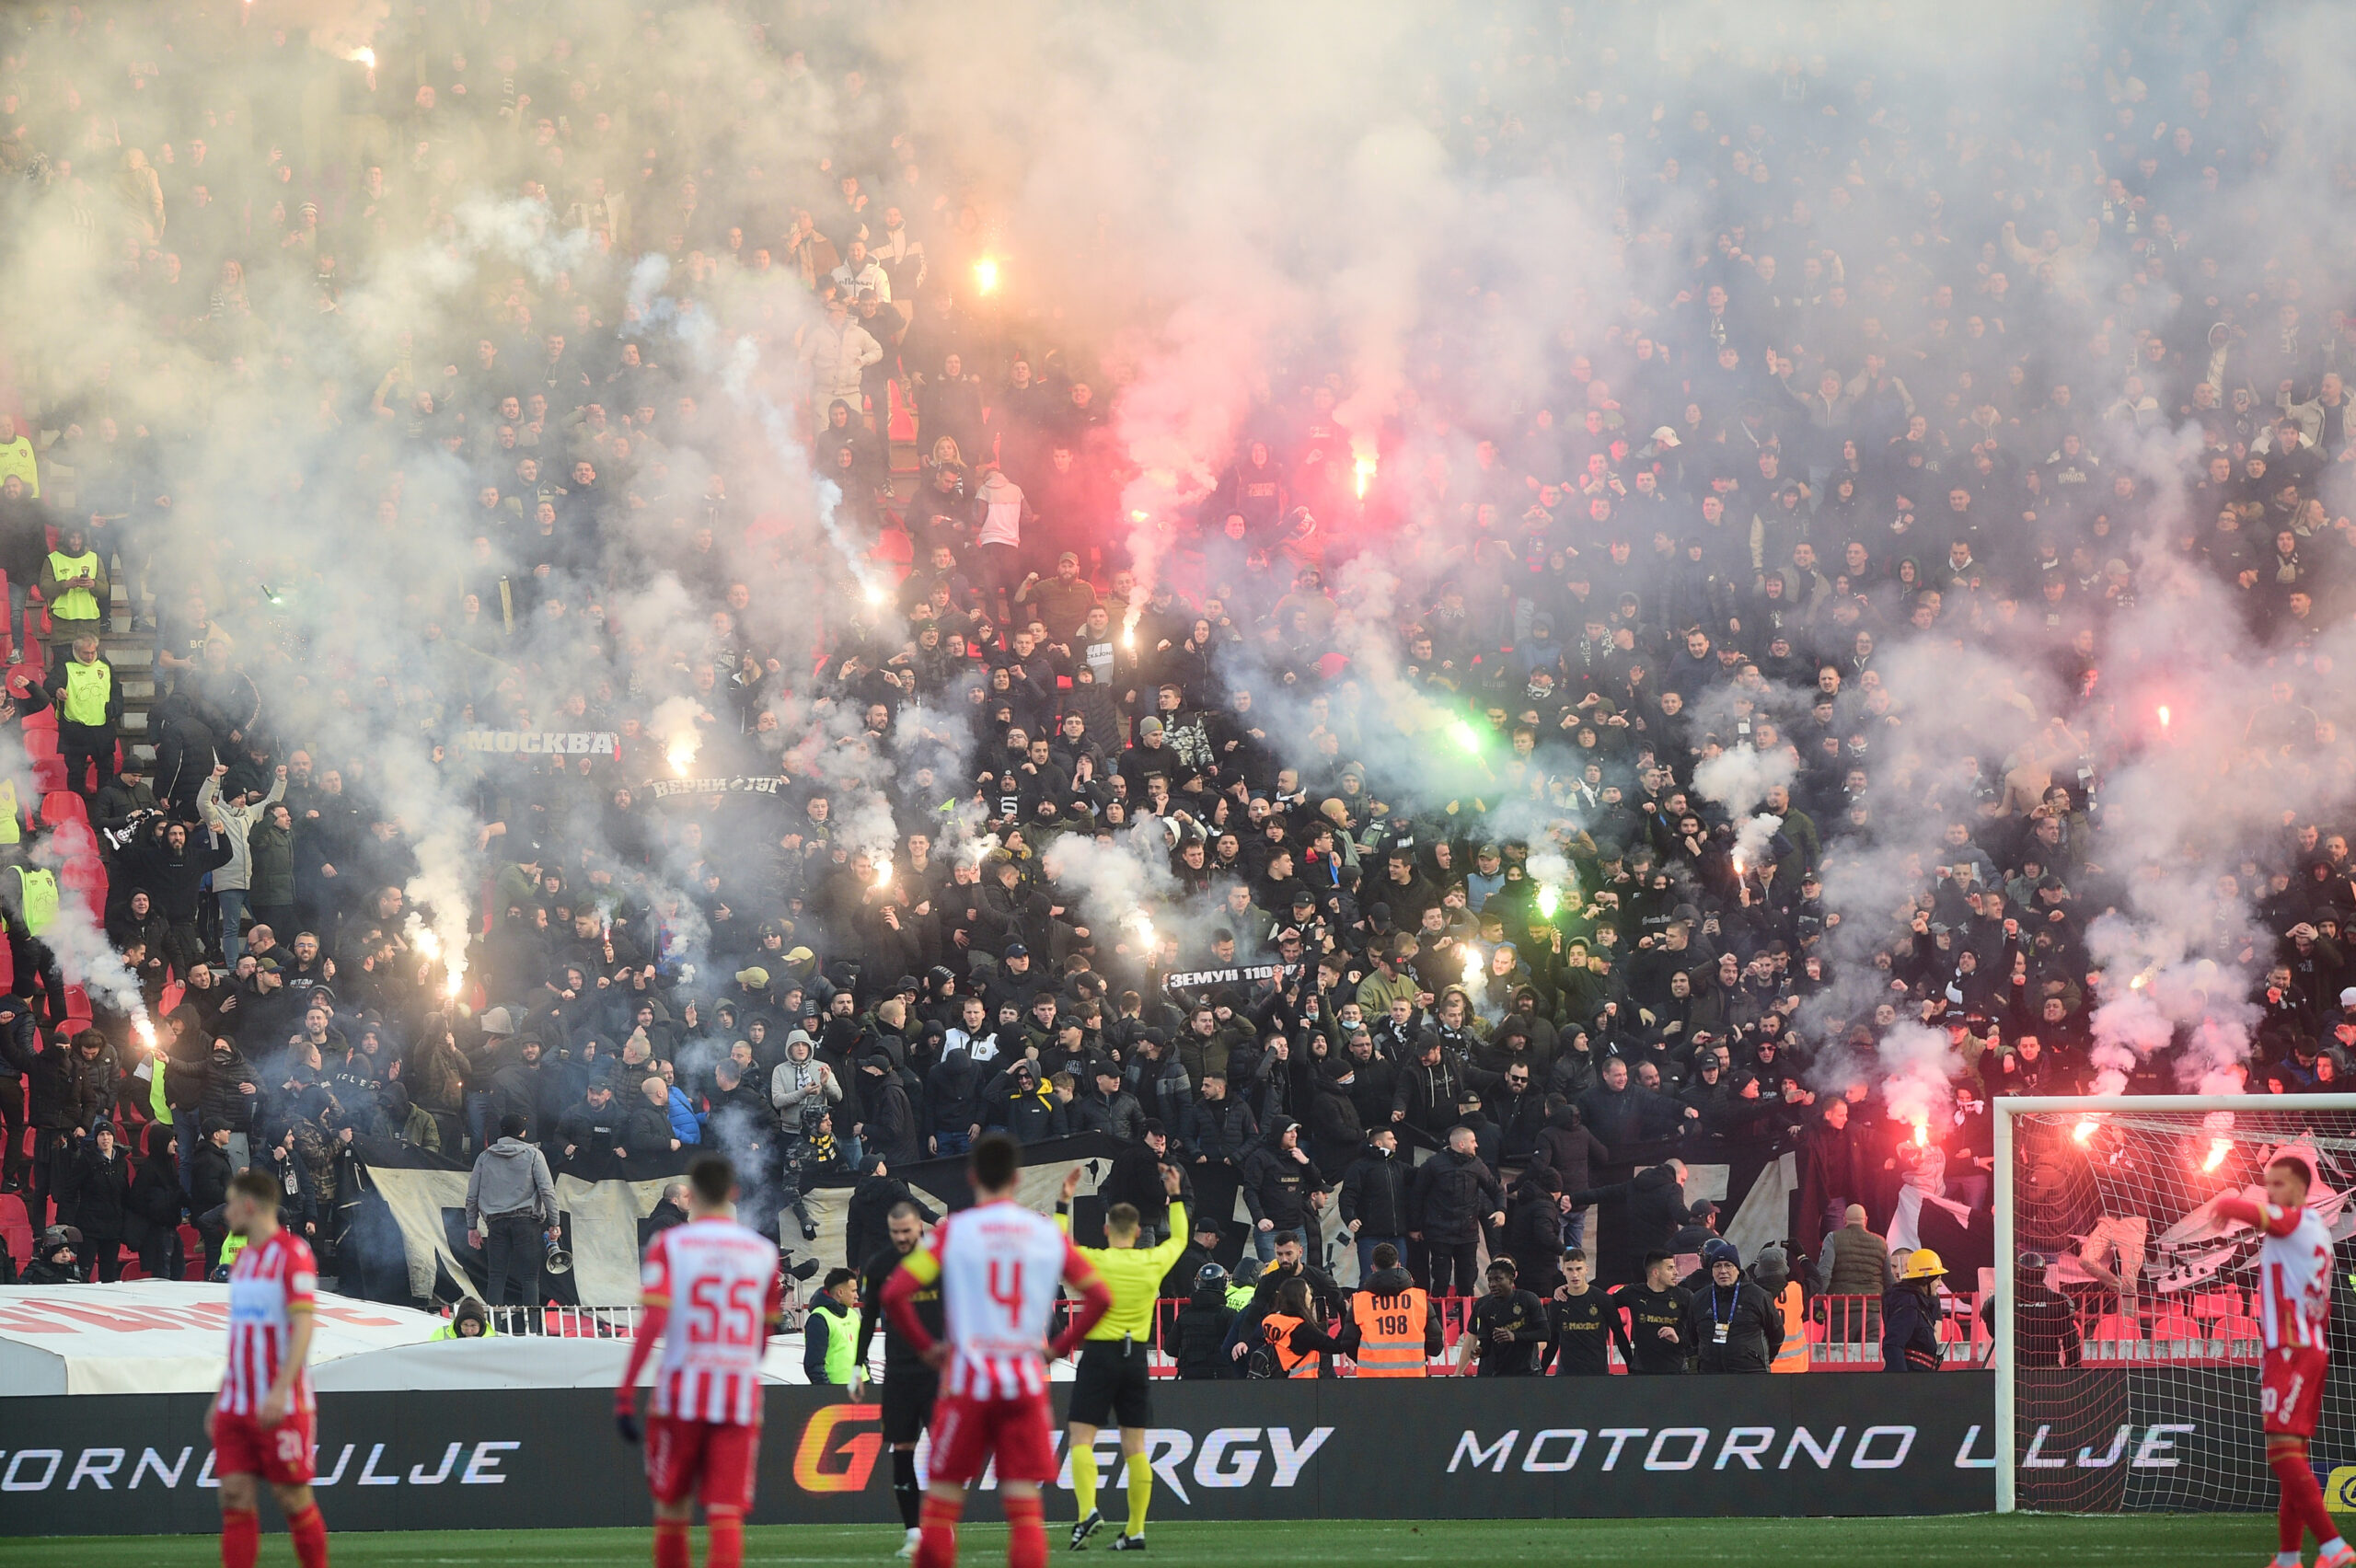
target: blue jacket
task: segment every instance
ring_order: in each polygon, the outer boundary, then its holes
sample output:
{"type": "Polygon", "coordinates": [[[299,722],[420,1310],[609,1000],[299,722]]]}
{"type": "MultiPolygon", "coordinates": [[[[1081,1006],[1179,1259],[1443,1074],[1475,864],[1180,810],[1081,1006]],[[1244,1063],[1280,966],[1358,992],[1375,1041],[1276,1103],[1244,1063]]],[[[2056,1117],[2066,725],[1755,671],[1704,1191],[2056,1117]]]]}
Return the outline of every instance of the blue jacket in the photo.
{"type": "Polygon", "coordinates": [[[695,1110],[691,1101],[683,1090],[675,1085],[669,1090],[668,1114],[674,1136],[684,1146],[701,1143],[706,1115],[695,1110]]]}
{"type": "Polygon", "coordinates": [[[1944,1365],[1944,1349],[1937,1332],[1938,1309],[1935,1299],[1908,1283],[1892,1284],[1885,1292],[1883,1306],[1883,1371],[1888,1372],[1938,1372],[1944,1365]]]}

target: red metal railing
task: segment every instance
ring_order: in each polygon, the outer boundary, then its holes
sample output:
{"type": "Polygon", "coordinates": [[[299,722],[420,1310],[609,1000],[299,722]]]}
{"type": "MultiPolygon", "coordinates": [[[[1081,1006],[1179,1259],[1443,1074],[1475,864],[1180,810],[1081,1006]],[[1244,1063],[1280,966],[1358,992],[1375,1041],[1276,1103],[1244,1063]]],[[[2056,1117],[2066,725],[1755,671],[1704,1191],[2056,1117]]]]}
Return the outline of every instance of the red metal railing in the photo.
{"type": "MultiPolygon", "coordinates": [[[[1859,1297],[1819,1297],[1810,1301],[1804,1326],[1808,1340],[1810,1370],[1829,1372],[1879,1371],[1881,1365],[1880,1298],[1859,1297]]],[[[1990,1341],[1979,1320],[1977,1294],[1958,1294],[1943,1298],[1947,1309],[1942,1330],[1948,1366],[1960,1369],[1985,1363],[1990,1341]]],[[[1443,1351],[1427,1364],[1429,1377],[1461,1376],[1457,1347],[1477,1297],[1452,1296],[1434,1301],[1442,1317],[1443,1351]]],[[[1156,1346],[1152,1351],[1151,1374],[1161,1378],[1176,1377],[1175,1362],[1160,1346],[1176,1343],[1176,1313],[1186,1302],[1166,1297],[1156,1304],[1156,1346]]],[[[1615,1344],[1608,1353],[1614,1375],[1627,1371],[1615,1344]]],[[[1356,1376],[1356,1368],[1345,1360],[1340,1367],[1341,1376],[1356,1376]]],[[[2086,1360],[2096,1360],[2090,1334],[2086,1360]]]]}

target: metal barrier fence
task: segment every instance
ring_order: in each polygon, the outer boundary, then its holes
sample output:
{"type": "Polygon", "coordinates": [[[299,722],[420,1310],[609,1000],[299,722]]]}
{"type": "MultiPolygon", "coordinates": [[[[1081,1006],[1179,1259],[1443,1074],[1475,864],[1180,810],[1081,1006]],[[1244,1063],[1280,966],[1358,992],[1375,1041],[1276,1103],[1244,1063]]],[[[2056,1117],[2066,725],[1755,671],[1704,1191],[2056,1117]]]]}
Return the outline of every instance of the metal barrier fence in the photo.
{"type": "MultiPolygon", "coordinates": [[[[1877,1296],[1819,1296],[1809,1300],[1802,1326],[1808,1343],[1810,1370],[1829,1372],[1878,1371],[1881,1366],[1881,1301],[1877,1296]]],[[[1941,1327],[1947,1367],[1959,1370],[1985,1365],[1992,1341],[1979,1317],[1980,1295],[1958,1293],[1942,1297],[1946,1311],[1941,1327]]],[[[1452,1296],[1434,1300],[1442,1319],[1443,1350],[1426,1365],[1428,1377],[1465,1376],[1458,1362],[1458,1344],[1479,1297],[1452,1296]]],[[[1182,1298],[1162,1298],[1156,1303],[1156,1343],[1150,1352],[1150,1375],[1157,1378],[1176,1378],[1176,1364],[1162,1347],[1176,1343],[1176,1314],[1187,1303],[1182,1298]]],[[[1627,1369],[1616,1343],[1609,1350],[1610,1364],[1615,1374],[1627,1369]]],[[[2095,1361],[2096,1341],[2088,1333],[2086,1360],[2095,1361]]],[[[1354,1378],[1357,1369],[1345,1361],[1339,1375],[1354,1378]]],[[[2099,1357],[2108,1361],[2131,1358],[2120,1354],[2099,1357]]]]}
{"type": "MultiPolygon", "coordinates": [[[[2086,1308],[2078,1314],[2084,1365],[2253,1366],[2263,1355],[2254,1320],[2223,1308],[2200,1317],[2170,1304],[2139,1306],[2133,1312],[2086,1308]]],[[[1819,1296],[1808,1301],[1804,1320],[1810,1369],[1828,1372],[1875,1371],[1881,1367],[1881,1298],[1868,1296],[1819,1296]]],[[[488,1309],[500,1334],[628,1339],[637,1332],[640,1308],[503,1307],[488,1309]]],[[[1958,1369],[1986,1365],[1992,1347],[1977,1293],[1954,1293],[1942,1297],[1946,1365],[1958,1369]]],[[[1457,1347],[1478,1297],[1452,1296],[1436,1299],[1442,1321],[1443,1353],[1429,1363],[1430,1377],[1461,1376],[1457,1347]]],[[[1175,1378],[1177,1365],[1164,1347],[1176,1344],[1177,1312],[1187,1304],[1184,1298],[1159,1299],[1149,1367],[1154,1378],[1175,1378]]],[[[1614,1372],[1625,1369],[1616,1344],[1609,1352],[1614,1372]]],[[[1345,1362],[1340,1374],[1355,1377],[1355,1367],[1345,1362]]]]}
{"type": "Polygon", "coordinates": [[[636,1307],[600,1308],[500,1306],[488,1309],[493,1328],[502,1335],[534,1335],[578,1338],[630,1338],[635,1335],[641,1309],[636,1307]]]}

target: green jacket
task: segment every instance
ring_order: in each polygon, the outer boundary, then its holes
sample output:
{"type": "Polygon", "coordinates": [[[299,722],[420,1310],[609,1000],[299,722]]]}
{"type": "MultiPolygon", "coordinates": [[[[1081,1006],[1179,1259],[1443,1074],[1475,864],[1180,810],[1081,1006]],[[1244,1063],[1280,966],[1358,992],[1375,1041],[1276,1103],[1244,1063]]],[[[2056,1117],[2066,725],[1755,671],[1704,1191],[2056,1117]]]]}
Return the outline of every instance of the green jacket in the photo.
{"type": "Polygon", "coordinates": [[[837,1387],[849,1386],[855,1366],[856,1315],[830,1300],[823,1297],[814,1304],[804,1320],[805,1372],[812,1383],[837,1387]]]}
{"type": "Polygon", "coordinates": [[[255,824],[248,831],[250,904],[263,906],[284,905],[294,903],[291,829],[280,829],[265,819],[255,824]]]}

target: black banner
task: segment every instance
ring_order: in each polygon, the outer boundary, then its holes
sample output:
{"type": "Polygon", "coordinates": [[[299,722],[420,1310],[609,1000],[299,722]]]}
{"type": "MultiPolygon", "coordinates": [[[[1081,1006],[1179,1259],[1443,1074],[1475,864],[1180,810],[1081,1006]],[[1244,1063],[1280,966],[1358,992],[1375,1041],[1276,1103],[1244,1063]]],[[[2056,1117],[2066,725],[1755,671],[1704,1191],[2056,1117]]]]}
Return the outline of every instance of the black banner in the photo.
{"type": "MultiPolygon", "coordinates": [[[[1933,1378],[1874,1375],[1587,1379],[1166,1383],[1156,1386],[1149,1438],[1157,1524],[1195,1519],[1882,1516],[1986,1511],[1993,1506],[1991,1374],[1946,1373],[1933,1378]]],[[[333,1530],[630,1526],[649,1517],[638,1452],[615,1437],[605,1389],[323,1396],[317,1458],[322,1507],[333,1530]]],[[[206,1397],[34,1397],[6,1401],[11,1447],[0,1452],[0,1535],[208,1532],[217,1528],[217,1493],[202,1425],[206,1397]]],[[[755,1523],[895,1523],[877,1406],[829,1397],[828,1389],[769,1389],[755,1523]]],[[[1118,1488],[1117,1433],[1106,1431],[1100,1445],[1108,1488],[1118,1488]]],[[[1071,1517],[1068,1495],[1049,1505],[1050,1518],[1071,1517]]],[[[995,1516],[985,1488],[973,1514],[995,1516]]]]}
{"type": "Polygon", "coordinates": [[[1303,963],[1259,963],[1172,974],[1165,977],[1164,987],[1173,998],[1189,1004],[1221,989],[1237,989],[1265,982],[1294,977],[1305,971],[1303,963]]]}
{"type": "MultiPolygon", "coordinates": [[[[2266,1462],[2258,1365],[2177,1366],[2154,1365],[2023,1369],[2018,1376],[2016,1404],[2017,1501],[2022,1508],[2058,1512],[2274,1511],[2277,1486],[2266,1462]]],[[[2332,1506],[2356,1508],[2356,1433],[2339,1414],[2356,1407],[2356,1367],[2335,1360],[2326,1377],[2324,1415],[2310,1444],[2310,1459],[2320,1479],[2332,1482],[2332,1506]]],[[[2165,1341],[2132,1348],[2157,1349],[2165,1341]]]]}

